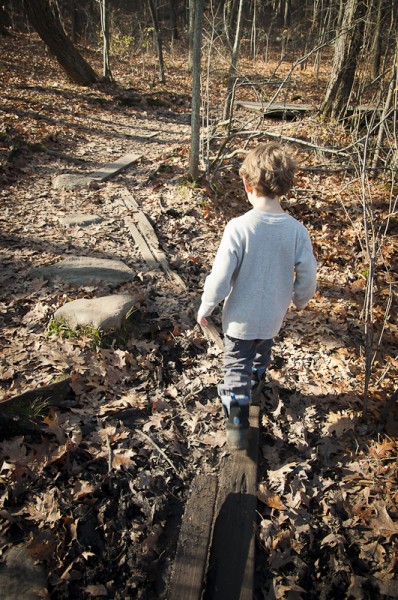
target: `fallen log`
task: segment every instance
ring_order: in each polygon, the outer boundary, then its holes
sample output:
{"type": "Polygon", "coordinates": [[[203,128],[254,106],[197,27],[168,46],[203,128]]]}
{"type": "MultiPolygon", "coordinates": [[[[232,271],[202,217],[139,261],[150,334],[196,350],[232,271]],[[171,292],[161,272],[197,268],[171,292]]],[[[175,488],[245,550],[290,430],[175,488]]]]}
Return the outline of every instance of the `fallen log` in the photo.
{"type": "Polygon", "coordinates": [[[250,406],[249,451],[233,451],[223,460],[219,476],[197,476],[193,483],[190,496],[186,506],[180,531],[173,571],[168,598],[174,600],[252,600],[253,590],[255,551],[255,527],[257,494],[257,470],[259,435],[259,406],[250,406]]]}
{"type": "Polygon", "coordinates": [[[216,509],[216,516],[204,600],[252,600],[253,596],[254,565],[255,557],[255,526],[257,499],[257,471],[259,436],[259,406],[250,406],[250,424],[249,447],[248,452],[240,451],[233,452],[225,458],[220,471],[216,509]]]}
{"type": "Polygon", "coordinates": [[[213,524],[213,518],[217,489],[217,478],[213,476],[198,475],[194,479],[186,506],[179,536],[173,572],[168,596],[169,600],[201,600],[203,591],[213,524]]]}
{"type": "Polygon", "coordinates": [[[40,416],[46,408],[50,406],[61,407],[68,407],[74,404],[73,393],[70,387],[71,380],[68,375],[55,383],[28,391],[8,399],[0,402],[0,437],[2,439],[16,435],[21,435],[32,432],[42,430],[39,423],[40,416]]]}

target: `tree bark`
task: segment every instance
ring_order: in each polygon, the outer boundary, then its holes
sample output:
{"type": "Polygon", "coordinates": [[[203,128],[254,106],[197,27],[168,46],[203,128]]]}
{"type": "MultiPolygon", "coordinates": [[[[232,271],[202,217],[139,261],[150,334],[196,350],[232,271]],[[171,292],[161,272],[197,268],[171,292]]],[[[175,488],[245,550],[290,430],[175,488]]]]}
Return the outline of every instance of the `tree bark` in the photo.
{"type": "Polygon", "coordinates": [[[372,172],[373,176],[377,176],[377,168],[386,127],[386,119],[391,107],[396,104],[398,87],[398,32],[396,35],[396,46],[392,69],[392,74],[386,98],[381,117],[380,125],[377,137],[376,146],[372,163],[372,172]],[[395,103],[394,100],[394,94],[395,96],[395,103]]]}
{"type": "Polygon", "coordinates": [[[236,77],[236,69],[239,55],[240,43],[242,31],[243,9],[243,0],[240,0],[239,4],[234,44],[233,48],[230,68],[228,77],[227,88],[227,94],[224,109],[223,119],[226,120],[230,118],[232,110],[233,96],[233,90],[236,77]]]}
{"type": "Polygon", "coordinates": [[[98,81],[98,77],[96,73],[82,56],[65,33],[61,23],[54,15],[49,4],[48,0],[23,0],[23,5],[30,23],[50,50],[55,56],[57,60],[66,73],[73,82],[79,85],[88,86],[98,81]]]}
{"type": "Polygon", "coordinates": [[[201,52],[202,30],[204,6],[204,0],[195,0],[191,3],[194,5],[194,30],[192,56],[192,83],[191,128],[191,143],[189,169],[189,174],[193,181],[198,180],[199,170],[200,131],[200,112],[201,98],[200,87],[201,65],[201,52]]]}
{"type": "Polygon", "coordinates": [[[154,33],[155,41],[157,49],[159,64],[159,79],[161,83],[165,83],[165,73],[163,53],[163,49],[161,33],[157,14],[157,10],[155,5],[154,0],[148,0],[148,3],[153,23],[154,29],[154,33]]]}
{"type": "Polygon", "coordinates": [[[337,34],[332,71],[329,81],[324,100],[321,106],[321,111],[323,115],[332,118],[340,118],[345,112],[352,89],[357,65],[357,61],[362,42],[363,32],[363,25],[364,5],[363,0],[347,0],[346,4],[341,4],[341,23],[337,34]]]}
{"type": "Polygon", "coordinates": [[[177,18],[174,0],[169,0],[169,5],[170,25],[172,41],[178,40],[179,38],[179,34],[177,24],[177,18]]]}
{"type": "Polygon", "coordinates": [[[112,80],[112,76],[110,64],[109,39],[109,11],[108,0],[100,0],[101,23],[101,27],[103,39],[103,76],[105,80],[110,81],[112,80]]]}
{"type": "Polygon", "coordinates": [[[188,34],[189,38],[189,50],[188,55],[187,68],[188,72],[192,73],[193,65],[193,58],[194,28],[195,6],[195,0],[188,0],[189,12],[189,20],[188,18],[189,26],[189,30],[188,34]]]}
{"type": "Polygon", "coordinates": [[[8,32],[9,33],[7,28],[12,24],[5,6],[1,4],[0,5],[0,35],[8,35],[8,32]]]}
{"type": "Polygon", "coordinates": [[[371,48],[372,76],[375,80],[379,73],[381,59],[382,39],[381,31],[382,11],[382,0],[377,0],[376,13],[375,17],[376,21],[374,25],[373,34],[373,42],[371,48]]]}

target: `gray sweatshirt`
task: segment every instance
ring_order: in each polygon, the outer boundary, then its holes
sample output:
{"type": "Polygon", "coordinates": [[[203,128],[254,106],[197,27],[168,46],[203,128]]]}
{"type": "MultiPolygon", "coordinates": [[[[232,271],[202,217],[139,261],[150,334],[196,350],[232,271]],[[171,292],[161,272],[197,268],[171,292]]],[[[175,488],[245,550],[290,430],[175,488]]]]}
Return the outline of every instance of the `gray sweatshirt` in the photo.
{"type": "Polygon", "coordinates": [[[206,279],[199,314],[206,316],[210,315],[216,305],[225,299],[223,310],[223,330],[226,335],[240,339],[271,339],[278,333],[291,301],[299,308],[303,308],[315,293],[316,287],[316,270],[317,266],[308,232],[304,225],[286,213],[273,215],[253,208],[242,216],[232,219],[226,226],[210,275],[206,279]]]}

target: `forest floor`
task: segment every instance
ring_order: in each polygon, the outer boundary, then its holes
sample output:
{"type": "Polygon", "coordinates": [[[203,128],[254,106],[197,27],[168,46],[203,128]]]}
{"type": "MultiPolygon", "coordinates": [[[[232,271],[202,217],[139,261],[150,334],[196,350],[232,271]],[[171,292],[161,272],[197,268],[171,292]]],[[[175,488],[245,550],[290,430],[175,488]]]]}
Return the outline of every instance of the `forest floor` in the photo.
{"type": "MultiPolygon", "coordinates": [[[[181,52],[166,54],[166,85],[156,84],[156,67],[148,57],[120,60],[114,70],[117,85],[81,89],[69,83],[35,36],[15,34],[0,39],[2,90],[0,109],[1,253],[1,392],[3,400],[48,384],[67,373],[72,376],[74,399],[67,407],[48,410],[38,420],[39,432],[10,435],[0,442],[0,555],[4,561],[12,547],[24,546],[45,574],[51,599],[114,598],[165,599],[182,515],[191,480],[198,473],[216,473],[227,449],[216,389],[220,376],[221,355],[195,323],[202,287],[227,220],[248,210],[238,175],[239,154],[214,165],[211,187],[205,180],[194,186],[186,181],[190,139],[190,86],[181,52]],[[136,272],[134,280],[118,288],[138,298],[127,334],[99,344],[86,332],[74,336],[51,325],[54,311],[70,299],[102,296],[110,291],[99,284],[78,288],[32,276],[32,268],[58,261],[67,254],[121,259],[136,272]],[[177,291],[162,273],[148,269],[126,226],[128,211],[115,201],[126,187],[151,221],[170,264],[187,285],[187,292],[177,291]],[[125,172],[94,188],[63,192],[52,187],[53,177],[61,173],[89,173],[131,151],[143,157],[125,172]],[[79,212],[101,215],[102,223],[86,228],[63,228],[59,217],[79,212]]],[[[375,355],[366,422],[362,417],[364,374],[364,329],[362,314],[368,269],[364,235],[361,184],[347,157],[296,144],[301,165],[296,184],[283,207],[308,227],[319,263],[319,284],[316,296],[304,311],[291,310],[275,345],[261,416],[255,584],[255,598],[398,598],[398,408],[391,400],[397,375],[397,326],[388,310],[395,277],[392,260],[397,223],[390,215],[391,184],[381,178],[369,182],[378,229],[386,232],[378,257],[373,312],[376,333],[385,330],[375,355]]],[[[345,148],[353,140],[342,124],[328,124],[312,114],[293,121],[264,119],[237,109],[235,126],[297,138],[321,147],[345,148]]],[[[318,104],[328,76],[325,70],[316,84],[313,65],[306,65],[284,92],[284,100],[318,104]]],[[[292,61],[283,63],[241,60],[240,72],[254,81],[270,77],[281,82],[292,61]]],[[[210,95],[214,120],[220,115],[223,84],[214,77],[210,95]]],[[[242,98],[256,101],[256,85],[241,87],[242,98]]],[[[247,147],[243,134],[230,143],[230,150],[247,147]]],[[[99,66],[101,56],[91,51],[89,61],[99,66]]],[[[220,325],[220,310],[213,317],[220,325]]]]}

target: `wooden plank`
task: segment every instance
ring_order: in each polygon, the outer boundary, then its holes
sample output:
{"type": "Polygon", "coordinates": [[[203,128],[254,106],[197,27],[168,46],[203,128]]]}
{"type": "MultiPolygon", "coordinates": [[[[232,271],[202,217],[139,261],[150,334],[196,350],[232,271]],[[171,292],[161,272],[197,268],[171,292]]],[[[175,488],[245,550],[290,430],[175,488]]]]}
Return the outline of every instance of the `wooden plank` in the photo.
{"type": "MultiPolygon", "coordinates": [[[[269,105],[265,100],[264,102],[246,101],[236,101],[236,106],[266,115],[287,114],[293,114],[313,112],[318,110],[316,106],[304,103],[302,104],[273,102],[269,105]]],[[[351,106],[347,108],[347,115],[358,115],[358,113],[367,113],[371,114],[374,112],[382,112],[382,107],[371,104],[363,105],[351,106]]]]}
{"type": "Polygon", "coordinates": [[[194,480],[191,489],[191,493],[187,503],[180,531],[172,578],[168,596],[168,600],[201,600],[204,581],[206,572],[217,490],[217,478],[213,476],[198,475],[194,480]]]}
{"type": "Polygon", "coordinates": [[[256,515],[257,471],[259,432],[259,406],[250,406],[250,432],[248,452],[242,451],[235,451],[226,459],[220,473],[216,512],[216,516],[205,595],[205,600],[252,600],[254,571],[255,550],[254,527],[256,515]]]}
{"type": "Polygon", "coordinates": [[[237,101],[236,106],[244,108],[267,115],[286,114],[292,114],[312,112],[316,110],[315,106],[308,104],[281,103],[275,102],[268,104],[267,102],[241,101],[237,101]]]}
{"type": "Polygon", "coordinates": [[[153,255],[145,240],[140,233],[135,224],[131,218],[126,218],[125,223],[135,242],[138,247],[145,262],[151,270],[159,270],[159,264],[156,259],[153,255]]]}
{"type": "Polygon", "coordinates": [[[140,159],[143,155],[135,154],[127,154],[114,162],[104,165],[100,170],[93,173],[88,176],[88,179],[92,180],[101,181],[105,181],[124,170],[129,166],[140,159]]]}
{"type": "Polygon", "coordinates": [[[185,290],[187,289],[186,285],[182,278],[170,268],[165,253],[161,250],[156,233],[146,215],[141,209],[136,201],[126,188],[121,191],[122,199],[126,207],[131,209],[131,214],[154,258],[162,268],[170,280],[174,281],[178,286],[185,290]]]}
{"type": "Polygon", "coordinates": [[[202,328],[203,331],[208,340],[213,342],[215,345],[219,350],[223,350],[224,346],[223,341],[216,327],[209,317],[207,317],[208,325],[208,327],[202,328]]]}

